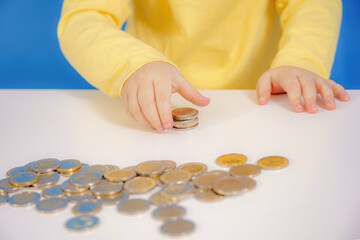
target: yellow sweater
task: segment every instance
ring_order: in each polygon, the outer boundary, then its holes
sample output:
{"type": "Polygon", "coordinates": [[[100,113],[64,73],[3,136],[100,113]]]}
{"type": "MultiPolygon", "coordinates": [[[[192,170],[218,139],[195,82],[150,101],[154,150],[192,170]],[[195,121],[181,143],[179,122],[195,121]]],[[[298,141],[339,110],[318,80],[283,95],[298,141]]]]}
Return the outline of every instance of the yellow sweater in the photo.
{"type": "Polygon", "coordinates": [[[329,77],[335,53],[341,20],[342,7],[341,0],[132,0],[64,0],[62,13],[58,28],[58,37],[62,51],[70,63],[87,81],[110,96],[119,96],[123,84],[132,73],[145,64],[154,61],[164,61],[177,66],[189,82],[199,89],[251,89],[255,88],[258,77],[269,68],[287,65],[301,67],[327,78],[329,77]],[[121,31],[121,26],[128,19],[127,32],[121,31]]]}

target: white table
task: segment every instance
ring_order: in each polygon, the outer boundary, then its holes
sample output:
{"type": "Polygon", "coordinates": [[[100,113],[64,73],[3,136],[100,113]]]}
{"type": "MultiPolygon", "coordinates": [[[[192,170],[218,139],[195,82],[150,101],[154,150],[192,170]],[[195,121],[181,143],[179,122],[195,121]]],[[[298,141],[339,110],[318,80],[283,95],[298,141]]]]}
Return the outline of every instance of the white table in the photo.
{"type": "MultiPolygon", "coordinates": [[[[0,97],[0,151],[1,155],[0,166],[2,178],[9,168],[23,165],[30,161],[48,157],[64,158],[75,158],[90,164],[115,164],[121,167],[131,166],[147,160],[171,159],[179,164],[193,161],[206,163],[210,169],[219,169],[214,160],[221,154],[236,152],[247,155],[250,163],[255,163],[259,158],[269,155],[282,155],[289,158],[290,162],[288,169],[275,173],[264,172],[256,178],[258,185],[255,190],[245,195],[229,198],[214,204],[201,203],[192,198],[181,203],[187,210],[186,218],[196,222],[196,231],[184,239],[277,239],[298,239],[331,240],[360,239],[360,149],[359,145],[360,127],[360,91],[348,91],[352,99],[349,103],[337,102],[339,108],[335,111],[328,111],[321,107],[318,114],[296,113],[291,111],[286,95],[273,96],[271,102],[264,106],[257,105],[255,91],[228,90],[224,91],[202,91],[213,100],[208,107],[200,108],[200,126],[197,130],[186,132],[170,131],[160,134],[146,129],[131,120],[122,109],[120,99],[108,97],[96,90],[0,90],[0,97]]],[[[35,211],[34,207],[16,209],[7,204],[0,207],[0,239],[8,240],[15,239],[119,239],[123,240],[146,239],[170,239],[158,233],[161,223],[152,219],[151,213],[154,208],[142,215],[130,217],[122,215],[115,210],[115,206],[104,206],[102,212],[98,214],[101,222],[98,228],[83,234],[68,233],[63,226],[70,217],[72,204],[64,211],[56,215],[43,215],[35,211]]],[[[173,106],[192,106],[176,95],[173,99],[173,106]]]]}

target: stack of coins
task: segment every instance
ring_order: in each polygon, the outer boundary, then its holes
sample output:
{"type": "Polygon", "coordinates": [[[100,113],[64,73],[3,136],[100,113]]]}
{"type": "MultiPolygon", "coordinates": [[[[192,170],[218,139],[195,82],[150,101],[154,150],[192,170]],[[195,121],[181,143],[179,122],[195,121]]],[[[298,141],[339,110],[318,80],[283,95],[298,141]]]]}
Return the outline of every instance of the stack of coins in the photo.
{"type": "Polygon", "coordinates": [[[174,122],[173,125],[173,129],[176,130],[191,130],[197,128],[199,124],[198,112],[196,109],[190,108],[178,108],[173,110],[172,109],[172,114],[174,122]]]}
{"type": "Polygon", "coordinates": [[[230,167],[229,171],[219,170],[208,171],[208,167],[204,163],[194,162],[186,163],[179,166],[173,160],[146,161],[134,166],[122,168],[112,165],[89,165],[74,159],[59,160],[54,158],[41,159],[16,168],[10,169],[7,173],[8,178],[0,180],[0,205],[8,202],[11,206],[20,207],[35,205],[38,212],[47,214],[58,212],[73,204],[72,211],[75,216],[65,223],[66,229],[77,232],[94,228],[99,225],[99,219],[95,215],[101,211],[103,205],[115,205],[118,212],[127,215],[141,214],[149,210],[153,204],[157,208],[152,212],[153,218],[162,222],[159,231],[163,234],[170,236],[181,236],[189,234],[195,230],[195,224],[191,221],[183,218],[186,212],[185,208],[176,204],[192,196],[199,201],[212,202],[223,200],[228,196],[239,195],[249,192],[256,187],[256,182],[253,178],[258,176],[262,170],[275,170],[285,168],[288,164],[288,159],[278,156],[273,156],[262,158],[255,164],[247,163],[247,157],[242,154],[233,153],[220,156],[215,160],[218,165],[224,167],[230,167]],[[154,191],[148,199],[138,198],[140,194],[154,191]],[[60,174],[64,181],[59,185],[60,174]]]}

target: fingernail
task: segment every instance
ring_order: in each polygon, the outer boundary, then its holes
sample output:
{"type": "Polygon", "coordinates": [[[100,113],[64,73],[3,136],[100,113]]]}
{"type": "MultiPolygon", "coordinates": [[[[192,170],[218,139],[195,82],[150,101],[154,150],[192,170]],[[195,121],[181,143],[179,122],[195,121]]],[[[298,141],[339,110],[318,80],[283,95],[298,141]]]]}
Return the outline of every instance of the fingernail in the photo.
{"type": "Polygon", "coordinates": [[[165,129],[168,129],[172,127],[172,124],[170,123],[165,123],[164,126],[165,129]]]}
{"type": "Polygon", "coordinates": [[[303,106],[301,104],[297,104],[296,103],[295,108],[299,110],[303,110],[303,106]]]}
{"type": "Polygon", "coordinates": [[[311,104],[311,106],[309,106],[313,109],[317,109],[317,105],[315,104],[311,104]]]}
{"type": "Polygon", "coordinates": [[[259,102],[259,103],[263,103],[265,101],[265,97],[260,97],[259,102]]]}
{"type": "Polygon", "coordinates": [[[335,106],[336,104],[335,105],[335,101],[336,100],[332,99],[328,102],[330,102],[330,104],[335,106]]]}

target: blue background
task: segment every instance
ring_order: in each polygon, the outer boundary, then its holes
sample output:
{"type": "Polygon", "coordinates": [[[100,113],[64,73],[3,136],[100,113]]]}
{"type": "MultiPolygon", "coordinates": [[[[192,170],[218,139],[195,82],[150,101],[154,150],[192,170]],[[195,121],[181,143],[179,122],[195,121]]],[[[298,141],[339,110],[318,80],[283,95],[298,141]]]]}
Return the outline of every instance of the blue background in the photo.
{"type": "MultiPolygon", "coordinates": [[[[67,63],[60,50],[57,39],[56,33],[57,23],[59,19],[62,4],[62,0],[37,0],[33,1],[21,0],[0,0],[0,88],[43,89],[89,89],[93,88],[67,63]]],[[[333,69],[331,78],[341,84],[348,89],[360,89],[359,73],[360,67],[360,0],[343,0],[343,19],[338,48],[333,69]]]]}

